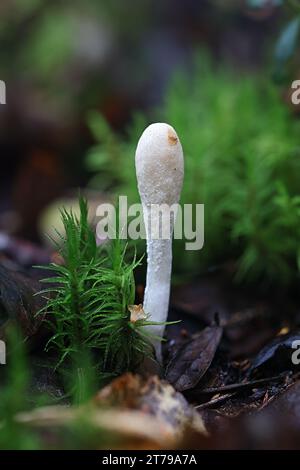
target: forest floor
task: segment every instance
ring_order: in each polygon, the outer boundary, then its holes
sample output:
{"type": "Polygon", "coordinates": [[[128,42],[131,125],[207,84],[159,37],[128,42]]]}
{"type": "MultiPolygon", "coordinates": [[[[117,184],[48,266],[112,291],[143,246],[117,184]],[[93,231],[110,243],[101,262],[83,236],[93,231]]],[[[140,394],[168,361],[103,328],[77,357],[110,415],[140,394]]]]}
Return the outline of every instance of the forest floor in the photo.
{"type": "MultiPolygon", "coordinates": [[[[106,407],[113,413],[118,410],[115,427],[111,425],[112,417],[101,414],[101,426],[119,434],[118,448],[150,448],[154,445],[160,448],[168,447],[186,449],[283,449],[299,448],[300,436],[300,410],[299,406],[300,390],[300,301],[297,293],[282,289],[243,288],[231,282],[231,262],[187,284],[178,285],[171,295],[170,320],[182,320],[178,324],[167,327],[164,349],[164,367],[159,377],[154,377],[145,363],[139,375],[125,374],[100,390],[93,402],[106,407]],[[156,418],[163,424],[161,436],[157,430],[156,418]],[[175,430],[171,438],[166,439],[166,430],[175,430]],[[187,428],[188,432],[176,434],[183,427],[187,428]],[[132,421],[132,426],[128,425],[128,419],[132,421]]],[[[0,255],[0,282],[1,304],[0,314],[2,333],[13,317],[19,323],[30,340],[30,362],[33,373],[32,387],[56,399],[62,407],[57,413],[56,407],[49,408],[42,418],[35,409],[21,419],[42,427],[52,422],[57,426],[70,417],[62,386],[51,365],[51,359],[43,351],[47,332],[41,322],[36,320],[35,313],[40,307],[38,298],[31,295],[40,289],[39,280],[41,273],[31,267],[37,264],[47,264],[54,255],[34,245],[9,238],[3,240],[0,255]]],[[[138,301],[142,299],[143,287],[138,285],[138,301]]]]}

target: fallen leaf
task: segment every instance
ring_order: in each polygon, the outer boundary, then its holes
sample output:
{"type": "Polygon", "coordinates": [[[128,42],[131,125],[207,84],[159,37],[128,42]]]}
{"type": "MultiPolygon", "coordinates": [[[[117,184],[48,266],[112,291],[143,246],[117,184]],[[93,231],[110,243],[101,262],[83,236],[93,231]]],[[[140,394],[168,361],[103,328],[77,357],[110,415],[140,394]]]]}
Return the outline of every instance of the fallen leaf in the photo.
{"type": "Polygon", "coordinates": [[[263,373],[266,368],[269,374],[274,370],[278,373],[287,370],[291,370],[295,368],[295,366],[292,362],[292,355],[295,350],[293,347],[293,343],[300,340],[300,331],[278,336],[263,348],[259,352],[254,359],[248,371],[248,375],[263,373]]]}
{"type": "Polygon", "coordinates": [[[78,407],[72,406],[54,406],[39,408],[29,412],[20,413],[16,417],[17,422],[41,432],[41,436],[51,436],[52,441],[58,446],[63,446],[60,437],[61,431],[66,432],[82,420],[85,425],[91,426],[96,434],[96,448],[123,449],[172,449],[177,448],[187,431],[193,432],[200,436],[207,436],[206,429],[200,415],[185,399],[180,393],[176,392],[171,385],[155,376],[145,379],[141,376],[128,373],[116,379],[98,393],[92,401],[87,404],[78,407]]]}
{"type": "Polygon", "coordinates": [[[0,338],[4,338],[6,327],[11,323],[17,324],[22,330],[25,336],[30,337],[35,335],[40,326],[44,315],[36,316],[36,314],[43,304],[43,299],[39,296],[34,295],[42,289],[39,283],[18,271],[9,270],[0,264],[0,338]]]}
{"type": "Polygon", "coordinates": [[[166,376],[167,380],[179,391],[183,391],[188,390],[196,386],[199,381],[204,375],[210,366],[222,336],[223,329],[218,326],[214,326],[210,327],[207,327],[199,333],[192,336],[191,340],[186,341],[179,349],[167,367],[166,376]]]}
{"type": "Polygon", "coordinates": [[[178,436],[188,427],[191,427],[198,432],[206,432],[200,415],[190,406],[182,394],[176,391],[168,382],[161,380],[156,376],[145,379],[138,375],[128,373],[115,380],[101,391],[98,394],[95,398],[95,402],[100,405],[118,407],[122,409],[127,409],[138,410],[155,417],[162,421],[171,434],[178,436]]]}

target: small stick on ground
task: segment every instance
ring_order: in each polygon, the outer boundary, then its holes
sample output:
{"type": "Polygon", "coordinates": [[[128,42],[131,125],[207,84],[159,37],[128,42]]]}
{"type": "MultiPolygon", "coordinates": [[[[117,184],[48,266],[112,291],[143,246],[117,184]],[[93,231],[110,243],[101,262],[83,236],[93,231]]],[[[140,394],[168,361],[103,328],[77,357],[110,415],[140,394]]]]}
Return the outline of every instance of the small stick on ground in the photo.
{"type": "Polygon", "coordinates": [[[286,376],[280,375],[272,377],[263,379],[261,379],[255,380],[242,383],[238,383],[226,385],[225,386],[208,388],[199,391],[200,394],[208,394],[225,393],[229,391],[237,391],[241,389],[249,388],[267,383],[269,382],[283,380],[284,380],[286,376]]]}
{"type": "Polygon", "coordinates": [[[223,402],[235,395],[235,393],[230,393],[220,396],[218,396],[212,399],[208,402],[195,406],[195,409],[200,410],[202,410],[215,405],[223,402]]]}

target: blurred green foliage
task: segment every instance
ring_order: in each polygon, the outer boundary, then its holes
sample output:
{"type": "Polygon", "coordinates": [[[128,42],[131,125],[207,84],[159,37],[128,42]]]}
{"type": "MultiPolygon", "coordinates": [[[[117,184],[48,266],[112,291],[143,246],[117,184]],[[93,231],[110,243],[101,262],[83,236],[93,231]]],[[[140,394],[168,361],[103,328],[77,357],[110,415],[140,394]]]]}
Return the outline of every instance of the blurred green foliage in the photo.
{"type": "MultiPolygon", "coordinates": [[[[1,48],[0,53],[2,78],[24,80],[26,84],[33,82],[35,86],[48,93],[58,100],[64,98],[59,91],[63,83],[64,93],[70,98],[78,97],[78,93],[84,93],[84,84],[89,80],[89,85],[93,86],[93,78],[97,77],[99,87],[99,68],[103,67],[104,53],[106,46],[111,47],[120,40],[125,41],[129,44],[135,41],[137,36],[146,28],[150,18],[151,0],[131,0],[131,7],[136,15],[128,15],[128,5],[118,0],[111,0],[107,2],[100,2],[96,0],[88,0],[84,2],[80,0],[66,1],[55,0],[48,2],[41,0],[13,0],[4,4],[1,8],[0,35],[1,48]]],[[[69,102],[69,106],[80,105],[80,101],[75,103],[69,102]]]]}
{"type": "Polygon", "coordinates": [[[7,351],[8,357],[6,366],[1,366],[0,395],[0,449],[13,450],[25,450],[37,448],[39,444],[37,436],[15,420],[17,413],[27,410],[29,406],[28,394],[30,381],[30,373],[24,341],[19,331],[15,328],[10,328],[7,339],[7,351]]]}
{"type": "MultiPolygon", "coordinates": [[[[30,424],[30,414],[40,407],[53,404],[53,398],[42,396],[33,386],[33,369],[23,336],[16,327],[11,327],[8,331],[6,344],[8,353],[7,364],[1,367],[0,384],[0,450],[36,450],[57,448],[64,449],[94,449],[112,442],[113,437],[91,422],[91,418],[94,409],[88,406],[90,398],[97,390],[91,383],[95,378],[90,358],[83,353],[76,358],[76,362],[71,366],[68,372],[69,376],[65,384],[66,394],[70,395],[72,405],[86,405],[73,421],[67,421],[58,427],[52,426],[50,421],[48,427],[41,429],[37,426],[30,424]],[[23,413],[28,413],[25,420],[21,418],[23,413]]],[[[81,409],[74,407],[74,411],[81,409]]]]}
{"type": "MultiPolygon", "coordinates": [[[[230,258],[237,259],[236,279],[288,283],[298,275],[300,214],[299,198],[300,160],[300,124],[292,115],[268,77],[258,76],[237,76],[234,72],[219,66],[214,66],[205,54],[200,54],[192,75],[178,74],[169,87],[162,109],[153,111],[153,120],[169,122],[175,128],[182,142],[185,155],[185,176],[181,203],[205,203],[205,248],[199,252],[184,252],[184,242],[175,240],[174,245],[175,274],[194,274],[230,258]]],[[[100,115],[92,112],[89,117],[89,123],[98,144],[91,149],[87,157],[87,167],[97,174],[90,183],[99,189],[112,190],[119,194],[128,195],[131,202],[139,202],[134,165],[134,156],[137,140],[149,120],[140,116],[135,119],[126,139],[114,134],[100,115]]]]}

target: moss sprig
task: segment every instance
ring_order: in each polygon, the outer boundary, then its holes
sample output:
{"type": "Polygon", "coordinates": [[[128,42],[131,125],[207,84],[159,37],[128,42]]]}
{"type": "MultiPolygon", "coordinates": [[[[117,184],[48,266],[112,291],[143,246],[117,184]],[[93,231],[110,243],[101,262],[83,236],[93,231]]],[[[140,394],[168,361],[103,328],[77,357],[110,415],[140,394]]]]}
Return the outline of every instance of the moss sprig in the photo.
{"type": "Polygon", "coordinates": [[[62,264],[53,263],[46,268],[54,275],[41,281],[50,286],[39,293],[46,298],[46,305],[39,313],[46,310],[53,333],[47,344],[46,349],[54,348],[58,356],[57,364],[58,368],[85,351],[93,352],[97,369],[103,374],[116,375],[128,370],[134,370],[146,357],[153,357],[153,348],[146,327],[151,324],[145,315],[133,322],[129,308],[135,302],[135,286],[134,271],[141,261],[134,256],[130,262],[126,260],[127,246],[119,239],[112,240],[102,246],[97,246],[95,235],[88,221],[88,208],[87,201],[80,197],[80,217],[76,217],[73,213],[65,210],[61,211],[65,234],[60,236],[60,242],[57,247],[62,259],[62,264]]]}

